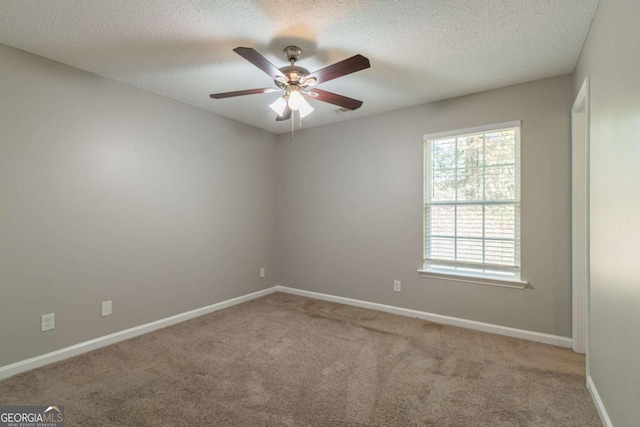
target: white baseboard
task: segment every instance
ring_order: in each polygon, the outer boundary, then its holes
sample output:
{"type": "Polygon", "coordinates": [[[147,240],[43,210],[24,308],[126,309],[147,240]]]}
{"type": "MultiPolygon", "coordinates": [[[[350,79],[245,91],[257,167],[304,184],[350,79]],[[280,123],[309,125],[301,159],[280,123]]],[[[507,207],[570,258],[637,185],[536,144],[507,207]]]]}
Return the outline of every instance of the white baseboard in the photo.
{"type": "Polygon", "coordinates": [[[380,311],[431,321],[437,323],[465,328],[490,333],[533,341],[562,347],[571,348],[572,344],[571,338],[564,337],[519,329],[447,316],[382,304],[347,298],[281,286],[276,286],[276,291],[302,296],[380,311]]]}
{"type": "MultiPolygon", "coordinates": [[[[45,354],[0,367],[0,380],[20,373],[56,362],[128,339],[176,324],[200,316],[254,299],[276,292],[281,292],[375,310],[421,319],[443,324],[549,344],[564,347],[571,348],[572,340],[568,338],[496,325],[415,310],[314,292],[281,286],[275,286],[270,288],[234,298],[170,317],[100,337],[45,354]]],[[[592,394],[596,391],[594,385],[592,394]]]]}
{"type": "Polygon", "coordinates": [[[38,356],[0,367],[0,380],[33,369],[56,362],[131,338],[173,325],[181,322],[251,300],[276,292],[276,286],[241,296],[173,316],[90,340],[38,356]]]}
{"type": "Polygon", "coordinates": [[[590,375],[587,375],[587,388],[590,393],[602,422],[605,427],[614,427],[609,417],[605,407],[602,401],[595,385],[590,375]]]}

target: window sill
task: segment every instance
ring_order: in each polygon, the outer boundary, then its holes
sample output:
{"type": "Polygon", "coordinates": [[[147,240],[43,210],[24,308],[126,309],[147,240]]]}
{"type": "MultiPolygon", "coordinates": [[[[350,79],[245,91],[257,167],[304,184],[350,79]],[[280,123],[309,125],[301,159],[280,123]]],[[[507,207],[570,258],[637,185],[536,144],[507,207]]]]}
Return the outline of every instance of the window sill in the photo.
{"type": "Polygon", "coordinates": [[[455,274],[433,269],[422,269],[417,271],[422,277],[431,278],[477,284],[523,290],[527,287],[528,282],[517,279],[502,278],[498,278],[487,276],[457,273],[455,274]]]}

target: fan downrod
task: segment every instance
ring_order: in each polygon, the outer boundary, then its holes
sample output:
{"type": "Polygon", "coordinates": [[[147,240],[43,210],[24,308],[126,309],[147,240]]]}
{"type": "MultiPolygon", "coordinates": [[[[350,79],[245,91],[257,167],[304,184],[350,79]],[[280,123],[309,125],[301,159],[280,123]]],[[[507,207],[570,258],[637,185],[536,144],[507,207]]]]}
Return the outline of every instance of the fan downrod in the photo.
{"type": "MultiPolygon", "coordinates": [[[[290,63],[290,65],[279,68],[279,69],[287,78],[278,78],[274,79],[274,82],[277,87],[281,89],[287,89],[291,86],[299,87],[304,79],[309,73],[309,72],[306,68],[295,65],[301,53],[301,49],[297,46],[290,45],[286,47],[283,51],[287,59],[290,63]]],[[[308,82],[306,86],[307,86],[312,82],[308,82]]]]}

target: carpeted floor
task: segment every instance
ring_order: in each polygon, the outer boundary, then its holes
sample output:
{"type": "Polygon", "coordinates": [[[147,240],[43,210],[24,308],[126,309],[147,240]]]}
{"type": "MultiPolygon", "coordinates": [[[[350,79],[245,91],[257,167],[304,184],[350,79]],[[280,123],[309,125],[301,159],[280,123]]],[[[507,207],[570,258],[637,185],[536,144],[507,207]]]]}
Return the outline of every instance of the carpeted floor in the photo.
{"type": "Polygon", "coordinates": [[[0,382],[0,404],[65,405],[66,426],[483,426],[601,426],[599,419],[584,383],[584,357],[566,349],[462,329],[364,309],[277,293],[14,377],[0,382]]]}

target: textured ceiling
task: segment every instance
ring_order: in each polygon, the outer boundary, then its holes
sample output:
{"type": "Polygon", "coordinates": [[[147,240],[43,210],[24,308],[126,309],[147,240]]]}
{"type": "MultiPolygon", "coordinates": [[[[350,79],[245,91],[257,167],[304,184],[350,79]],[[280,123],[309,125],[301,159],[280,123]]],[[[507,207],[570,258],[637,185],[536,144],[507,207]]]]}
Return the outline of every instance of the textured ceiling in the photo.
{"type": "Polygon", "coordinates": [[[274,93],[219,100],[211,100],[207,94],[270,86],[274,83],[267,75],[232,51],[237,46],[253,47],[278,67],[287,65],[281,49],[290,44],[301,46],[303,52],[298,64],[312,71],[359,53],[370,59],[372,68],[322,84],[320,88],[363,100],[364,106],[355,112],[338,113],[333,105],[309,101],[317,109],[301,124],[305,128],[572,72],[599,0],[345,0],[259,1],[221,0],[121,0],[99,1],[75,0],[5,0],[0,3],[0,42],[26,51],[104,76],[243,122],[277,133],[290,131],[290,122],[276,123],[268,106],[278,95],[274,93]]]}

